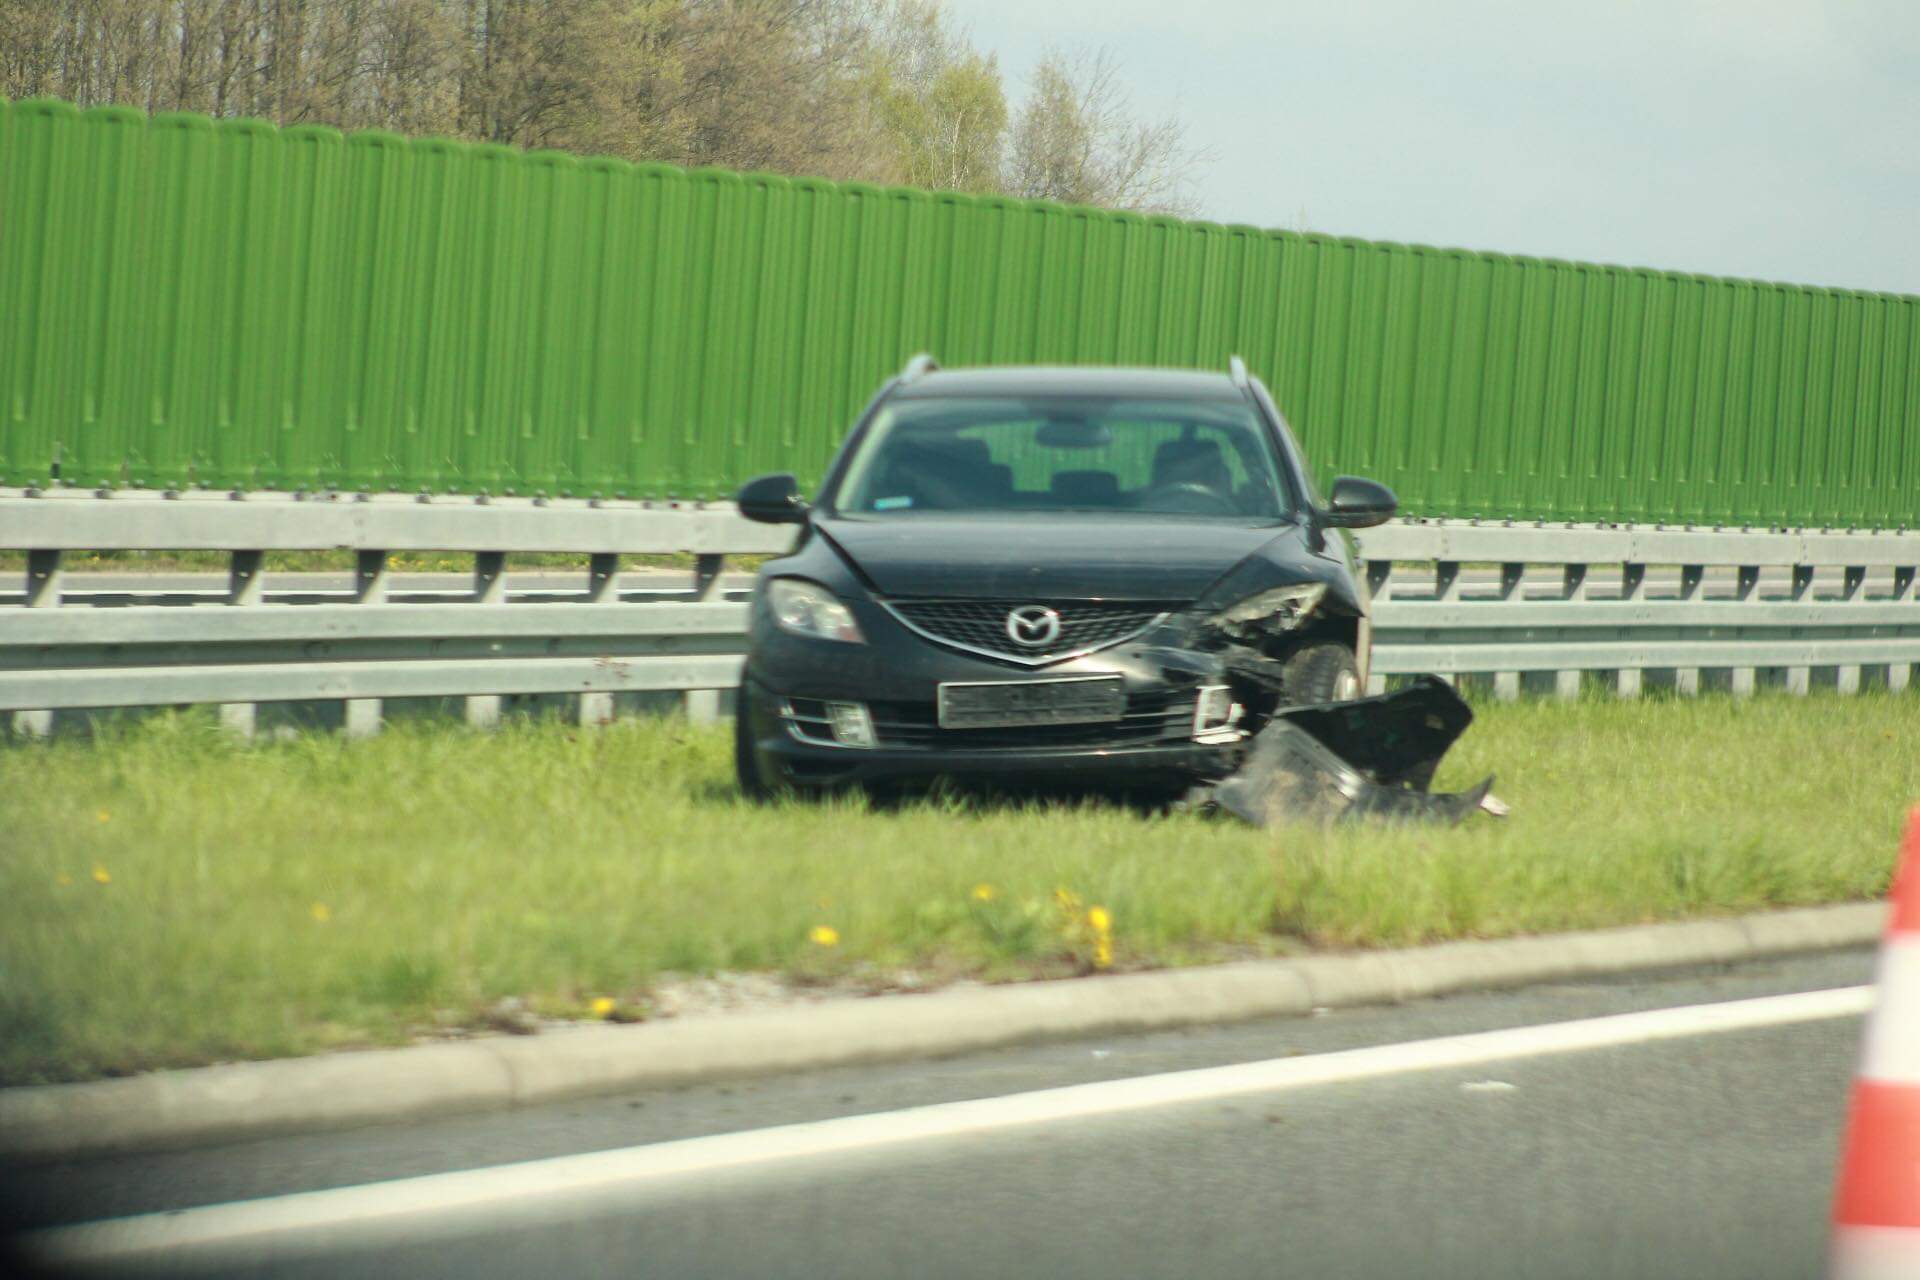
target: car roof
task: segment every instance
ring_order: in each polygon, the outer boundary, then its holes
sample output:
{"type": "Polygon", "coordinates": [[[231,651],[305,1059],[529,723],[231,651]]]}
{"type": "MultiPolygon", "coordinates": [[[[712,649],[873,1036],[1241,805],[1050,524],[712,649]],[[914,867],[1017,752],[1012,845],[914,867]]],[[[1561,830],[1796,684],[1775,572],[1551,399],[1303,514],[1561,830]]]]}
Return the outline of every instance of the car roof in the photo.
{"type": "Polygon", "coordinates": [[[898,398],[929,398],[991,396],[1077,395],[1151,399],[1166,398],[1217,400],[1242,400],[1243,392],[1226,373],[1183,369],[1077,366],[999,366],[937,370],[925,373],[895,390],[898,398]]]}

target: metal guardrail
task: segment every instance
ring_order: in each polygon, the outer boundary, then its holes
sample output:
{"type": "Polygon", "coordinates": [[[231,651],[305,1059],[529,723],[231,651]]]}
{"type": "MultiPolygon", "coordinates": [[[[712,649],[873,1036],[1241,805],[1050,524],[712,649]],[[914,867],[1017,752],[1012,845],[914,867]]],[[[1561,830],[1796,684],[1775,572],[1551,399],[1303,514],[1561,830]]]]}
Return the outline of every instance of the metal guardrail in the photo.
{"type": "Polygon", "coordinates": [[[1601,672],[1623,696],[1638,695],[1650,677],[1688,695],[1707,682],[1744,695],[1766,678],[1804,694],[1818,672],[1844,693],[1874,682],[1904,690],[1920,657],[1920,601],[1915,592],[1920,534],[1878,532],[1707,530],[1634,527],[1489,525],[1432,522],[1392,524],[1364,532],[1359,540],[1374,601],[1374,676],[1418,673],[1490,677],[1496,696],[1515,697],[1530,680],[1566,696],[1577,694],[1587,673],[1601,672]]]}
{"type": "Polygon", "coordinates": [[[16,731],[45,734],[55,711],[218,702],[224,723],[244,735],[253,732],[258,702],[343,701],[350,735],[376,731],[386,698],[461,697],[469,723],[493,724],[507,695],[577,694],[581,722],[608,720],[620,692],[678,693],[697,720],[718,714],[718,691],[736,686],[744,649],[745,605],[725,600],[721,576],[726,555],[778,553],[791,545],[793,530],[749,523],[730,509],[578,501],[427,499],[397,495],[236,495],[58,491],[38,496],[0,494],[0,548],[27,551],[26,583],[16,606],[0,602],[0,711],[10,711],[16,731]],[[146,595],[167,602],[110,607],[123,593],[69,592],[61,564],[67,551],[106,550],[217,550],[231,557],[223,606],[196,605],[204,590],[146,595]],[[298,605],[274,601],[267,591],[266,552],[341,549],[356,553],[351,590],[301,593],[298,605]],[[476,557],[471,590],[462,596],[396,594],[390,557],[408,551],[466,552],[476,557]],[[583,553],[588,563],[577,594],[546,592],[540,603],[510,598],[507,555],[543,552],[583,553]],[[621,555],[690,552],[694,564],[681,593],[621,591],[621,555]]]}
{"type": "MultiPolygon", "coordinates": [[[[470,723],[492,724],[508,695],[575,695],[583,722],[609,719],[619,692],[678,694],[694,718],[711,718],[739,676],[746,608],[723,591],[725,557],[785,551],[793,531],[749,523],[728,508],[564,501],[370,497],[0,491],[0,549],[27,553],[24,590],[0,595],[0,709],[26,734],[47,733],[55,711],[215,702],[233,730],[252,733],[258,703],[343,701],[348,733],[373,732],[388,698],[459,697],[470,723]],[[226,590],[95,591],[62,571],[66,553],[96,550],[213,550],[228,554],[226,590]],[[337,591],[269,592],[266,552],[323,549],[355,552],[352,586],[337,591]],[[470,591],[396,591],[391,557],[416,550],[474,554],[470,591]],[[579,588],[510,592],[508,554],[565,551],[587,557],[579,588]],[[688,552],[694,563],[684,585],[622,589],[620,556],[688,552]]],[[[1359,540],[1375,602],[1374,679],[1420,672],[1489,680],[1497,696],[1515,696],[1530,684],[1568,696],[1596,671],[1624,696],[1661,684],[1689,694],[1717,684],[1742,694],[1769,680],[1801,693],[1826,680],[1843,692],[1874,684],[1904,690],[1920,657],[1920,534],[1720,531],[1405,522],[1362,532],[1359,540]]]]}

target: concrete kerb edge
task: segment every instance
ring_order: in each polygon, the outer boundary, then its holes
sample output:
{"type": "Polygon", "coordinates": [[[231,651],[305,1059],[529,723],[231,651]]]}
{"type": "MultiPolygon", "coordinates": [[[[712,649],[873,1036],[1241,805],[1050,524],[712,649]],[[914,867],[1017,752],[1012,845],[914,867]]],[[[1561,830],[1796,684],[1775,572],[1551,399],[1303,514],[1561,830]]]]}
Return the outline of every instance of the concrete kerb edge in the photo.
{"type": "Polygon", "coordinates": [[[867,1062],[937,1057],[1043,1040],[1229,1022],[1551,981],[1663,970],[1838,949],[1874,942],[1884,926],[1885,906],[1876,902],[1780,911],[1748,916],[1511,939],[1449,943],[1402,951],[1332,955],[892,997],[836,1000],[760,1013],[704,1016],[635,1026],[589,1028],[533,1038],[511,1037],[164,1072],[121,1080],[0,1090],[0,1154],[26,1162],[201,1146],[260,1137],[537,1104],[566,1098],[867,1062]]]}

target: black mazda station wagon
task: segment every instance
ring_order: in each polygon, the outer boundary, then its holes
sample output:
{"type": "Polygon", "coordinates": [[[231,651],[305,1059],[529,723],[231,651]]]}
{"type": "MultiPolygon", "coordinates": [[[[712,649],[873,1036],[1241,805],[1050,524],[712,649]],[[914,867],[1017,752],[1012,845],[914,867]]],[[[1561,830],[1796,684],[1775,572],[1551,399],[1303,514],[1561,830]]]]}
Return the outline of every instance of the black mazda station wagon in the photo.
{"type": "Polygon", "coordinates": [[[1395,512],[1394,494],[1372,481],[1340,477],[1324,500],[1268,391],[1234,358],[1227,373],[1117,368],[1000,367],[944,371],[921,355],[878,393],[836,455],[815,502],[806,504],[792,475],[761,476],[739,490],[738,507],[749,519],[802,526],[794,551],[763,566],[756,582],[735,738],[738,779],[748,793],[944,777],[1172,790],[1226,776],[1276,707],[1353,699],[1366,687],[1369,621],[1345,529],[1379,524],[1395,512]]]}

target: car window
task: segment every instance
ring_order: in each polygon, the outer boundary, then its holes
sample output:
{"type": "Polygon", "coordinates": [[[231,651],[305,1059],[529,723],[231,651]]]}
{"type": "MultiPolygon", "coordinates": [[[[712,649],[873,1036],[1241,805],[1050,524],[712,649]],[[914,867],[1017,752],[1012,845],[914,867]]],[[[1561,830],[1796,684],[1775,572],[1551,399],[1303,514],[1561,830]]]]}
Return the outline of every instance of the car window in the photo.
{"type": "Polygon", "coordinates": [[[884,515],[944,512],[1088,511],[1271,520],[1289,515],[1270,436],[1248,404],[1228,401],[1125,400],[1077,397],[896,400],[882,409],[849,467],[833,506],[842,514],[884,515]]]}

